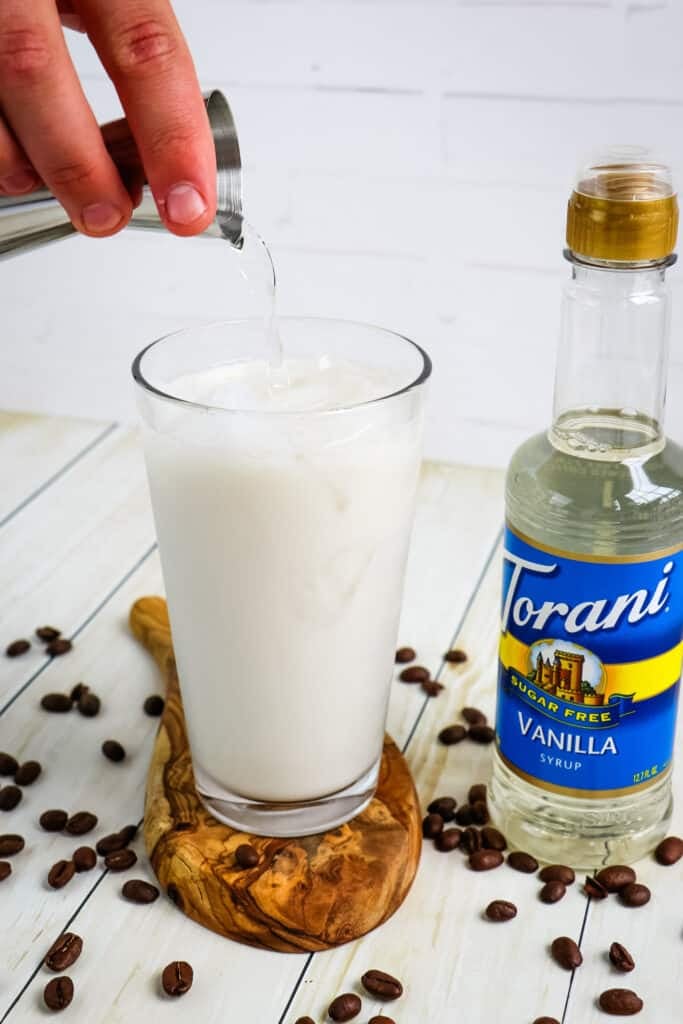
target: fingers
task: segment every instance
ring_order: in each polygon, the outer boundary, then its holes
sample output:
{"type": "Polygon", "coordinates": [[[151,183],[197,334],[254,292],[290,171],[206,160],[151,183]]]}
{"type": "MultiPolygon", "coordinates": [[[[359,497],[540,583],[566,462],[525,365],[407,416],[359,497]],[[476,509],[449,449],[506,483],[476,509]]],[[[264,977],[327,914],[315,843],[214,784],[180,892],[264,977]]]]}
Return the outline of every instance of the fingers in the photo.
{"type": "Polygon", "coordinates": [[[33,169],[26,155],[16,141],[5,122],[0,117],[0,195],[19,195],[31,191],[40,185],[40,180],[33,169]]]}
{"type": "Polygon", "coordinates": [[[169,229],[180,235],[192,235],[207,228],[216,213],[216,175],[215,152],[204,105],[191,56],[169,3],[162,0],[77,0],[77,7],[101,59],[117,90],[136,141],[159,211],[169,229]]]}
{"type": "Polygon", "coordinates": [[[75,226],[86,233],[99,236],[113,234],[127,223],[132,211],[131,200],[105,147],[95,119],[82,91],[68,53],[54,0],[1,0],[0,5],[0,105],[13,132],[36,171],[66,209],[75,226]]]}

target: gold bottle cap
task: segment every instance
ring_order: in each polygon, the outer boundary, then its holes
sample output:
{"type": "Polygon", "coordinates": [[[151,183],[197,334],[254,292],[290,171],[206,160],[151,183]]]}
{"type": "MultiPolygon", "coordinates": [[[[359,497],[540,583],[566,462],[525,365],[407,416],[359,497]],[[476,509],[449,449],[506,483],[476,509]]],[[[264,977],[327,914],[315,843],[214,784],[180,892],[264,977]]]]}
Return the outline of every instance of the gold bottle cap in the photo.
{"type": "Polygon", "coordinates": [[[629,147],[622,147],[611,151],[582,169],[568,204],[566,240],[570,250],[582,259],[621,262],[637,262],[663,259],[672,254],[676,243],[678,220],[678,205],[669,167],[653,159],[647,152],[629,147]]]}

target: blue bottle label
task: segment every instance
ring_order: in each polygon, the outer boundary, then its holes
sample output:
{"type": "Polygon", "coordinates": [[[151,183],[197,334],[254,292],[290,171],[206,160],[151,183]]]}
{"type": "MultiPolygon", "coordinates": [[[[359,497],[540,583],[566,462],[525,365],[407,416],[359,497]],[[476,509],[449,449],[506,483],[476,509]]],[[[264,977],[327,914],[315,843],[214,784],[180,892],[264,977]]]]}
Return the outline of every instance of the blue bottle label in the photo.
{"type": "Polygon", "coordinates": [[[580,556],[543,547],[507,528],[505,535],[502,616],[496,729],[499,753],[510,769],[541,788],[586,798],[623,794],[648,786],[670,768],[672,757],[683,643],[683,554],[680,548],[646,555],[617,558],[580,556]]]}

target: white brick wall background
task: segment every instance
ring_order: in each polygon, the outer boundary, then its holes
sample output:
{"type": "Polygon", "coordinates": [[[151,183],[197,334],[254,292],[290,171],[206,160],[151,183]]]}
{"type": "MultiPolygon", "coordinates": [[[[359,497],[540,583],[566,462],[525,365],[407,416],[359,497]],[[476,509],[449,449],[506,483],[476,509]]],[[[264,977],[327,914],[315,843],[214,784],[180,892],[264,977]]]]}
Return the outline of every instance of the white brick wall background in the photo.
{"type": "MultiPolygon", "coordinates": [[[[636,142],[658,147],[683,177],[683,0],[178,0],[175,7],[189,38],[204,86],[221,86],[233,106],[243,151],[246,215],[271,245],[278,272],[281,312],[363,318],[407,333],[431,352],[435,366],[426,445],[429,456],[502,465],[523,436],[544,426],[549,416],[561,284],[568,270],[561,257],[566,199],[581,155],[606,142],[636,142]],[[529,394],[546,396],[530,405],[529,394]]],[[[123,417],[132,415],[128,377],[129,357],[147,340],[190,318],[234,313],[225,256],[207,242],[191,244],[129,232],[113,242],[72,241],[0,266],[0,294],[5,332],[0,406],[70,414],[123,417]]],[[[670,433],[683,442],[683,275],[673,270],[675,297],[669,413],[670,433]]],[[[71,36],[72,51],[100,120],[119,115],[118,102],[86,40],[71,36]]]]}

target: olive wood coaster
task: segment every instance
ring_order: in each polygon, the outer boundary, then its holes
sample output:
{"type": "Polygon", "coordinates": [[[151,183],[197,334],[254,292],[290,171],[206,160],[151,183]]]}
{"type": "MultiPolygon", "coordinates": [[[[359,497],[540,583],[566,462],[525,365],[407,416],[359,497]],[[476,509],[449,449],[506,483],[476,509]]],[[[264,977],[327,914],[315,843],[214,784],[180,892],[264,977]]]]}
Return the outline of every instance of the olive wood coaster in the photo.
{"type": "Polygon", "coordinates": [[[212,817],[197,796],[171,639],[166,602],[157,596],[139,599],[130,611],[132,632],[153,655],[166,680],[166,702],[154,748],[147,783],[144,825],[145,845],[158,881],[181,910],[200,924],[234,940],[275,951],[302,952],[323,950],[355,939],[381,924],[400,907],[415,876],[421,849],[421,825],[418,799],[407,764],[391,737],[385,737],[378,789],[370,805],[355,819],[327,833],[301,838],[267,838],[240,833],[212,817]],[[239,870],[233,857],[237,846],[249,842],[259,853],[258,865],[239,870]]]}

